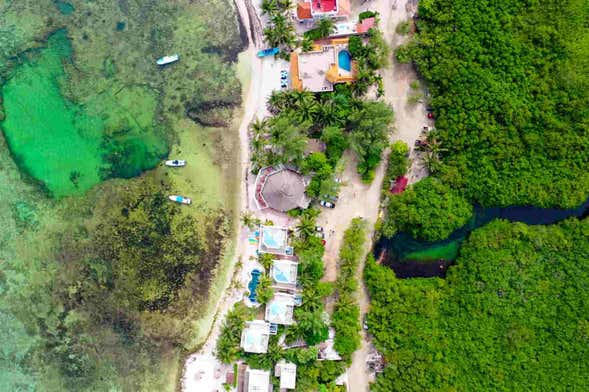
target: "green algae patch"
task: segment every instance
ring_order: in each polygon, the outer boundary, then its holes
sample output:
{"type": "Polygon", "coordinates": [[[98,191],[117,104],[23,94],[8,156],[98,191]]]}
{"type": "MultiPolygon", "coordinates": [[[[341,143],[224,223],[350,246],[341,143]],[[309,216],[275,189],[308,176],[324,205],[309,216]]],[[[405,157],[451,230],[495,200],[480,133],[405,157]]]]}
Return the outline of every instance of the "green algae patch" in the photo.
{"type": "Polygon", "coordinates": [[[117,87],[116,91],[109,89],[88,99],[83,105],[68,100],[63,92],[70,88],[66,68],[71,67],[72,47],[65,31],[60,30],[49,37],[46,48],[24,54],[23,60],[3,89],[5,119],[2,125],[9,147],[20,168],[44,185],[51,195],[58,197],[83,193],[106,178],[135,176],[156,165],[160,158],[166,154],[167,145],[163,137],[163,131],[154,126],[153,116],[156,110],[156,100],[155,93],[142,87],[117,87]]]}
{"type": "Polygon", "coordinates": [[[64,1],[61,0],[57,0],[53,2],[57,8],[62,15],[70,15],[74,12],[75,8],[74,7],[71,3],[64,1]]]}

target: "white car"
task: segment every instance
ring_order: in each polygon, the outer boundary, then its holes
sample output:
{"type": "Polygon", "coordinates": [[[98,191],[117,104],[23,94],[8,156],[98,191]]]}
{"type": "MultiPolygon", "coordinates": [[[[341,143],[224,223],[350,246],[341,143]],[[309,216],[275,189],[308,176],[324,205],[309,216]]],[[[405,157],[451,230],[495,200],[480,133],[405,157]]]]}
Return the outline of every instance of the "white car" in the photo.
{"type": "Polygon", "coordinates": [[[321,199],[320,204],[322,207],[331,208],[335,208],[335,204],[331,202],[323,200],[322,201],[321,199]]]}
{"type": "Polygon", "coordinates": [[[288,77],[288,72],[286,70],[282,70],[280,74],[282,80],[286,80],[288,77]]]}

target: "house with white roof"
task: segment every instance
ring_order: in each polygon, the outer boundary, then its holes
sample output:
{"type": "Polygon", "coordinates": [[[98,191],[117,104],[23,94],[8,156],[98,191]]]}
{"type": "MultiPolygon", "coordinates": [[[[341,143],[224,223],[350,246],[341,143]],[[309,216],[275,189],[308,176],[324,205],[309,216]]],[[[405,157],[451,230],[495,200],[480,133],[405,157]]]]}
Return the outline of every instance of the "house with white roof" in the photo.
{"type": "Polygon", "coordinates": [[[270,371],[256,369],[252,369],[248,367],[245,372],[244,382],[243,386],[243,390],[249,392],[270,392],[272,391],[270,383],[270,371]]]}
{"type": "Polygon", "coordinates": [[[293,315],[295,303],[294,295],[285,293],[275,293],[274,298],[266,305],[265,320],[271,323],[285,325],[290,325],[294,323],[293,315]]]}
{"type": "Polygon", "coordinates": [[[285,362],[283,359],[276,364],[275,369],[275,376],[280,378],[280,391],[287,390],[295,389],[296,385],[296,371],[297,367],[296,364],[292,363],[285,362]]]}
{"type": "Polygon", "coordinates": [[[283,259],[273,260],[271,271],[271,276],[275,287],[282,289],[289,290],[295,290],[297,282],[298,266],[298,262],[291,260],[283,259]]]}
{"type": "Polygon", "coordinates": [[[246,328],[244,328],[242,332],[240,345],[246,352],[253,353],[265,353],[267,352],[270,333],[270,324],[262,320],[254,320],[252,321],[246,322],[246,328]]]}

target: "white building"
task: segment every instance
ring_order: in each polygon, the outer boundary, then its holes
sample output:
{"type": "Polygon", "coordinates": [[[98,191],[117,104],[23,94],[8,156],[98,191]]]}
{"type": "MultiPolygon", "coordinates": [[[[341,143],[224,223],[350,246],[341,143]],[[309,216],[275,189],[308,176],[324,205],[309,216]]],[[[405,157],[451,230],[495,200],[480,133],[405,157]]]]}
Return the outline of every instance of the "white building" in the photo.
{"type": "Polygon", "coordinates": [[[281,259],[279,260],[274,260],[271,270],[271,275],[274,283],[278,288],[291,289],[296,288],[298,269],[298,262],[290,260],[281,259]]]}
{"type": "Polygon", "coordinates": [[[246,352],[253,353],[267,353],[270,331],[270,324],[262,320],[254,320],[246,323],[246,327],[242,332],[240,345],[246,352]]]}
{"type": "Polygon", "coordinates": [[[294,296],[290,294],[282,293],[275,293],[274,298],[266,305],[265,320],[271,323],[286,325],[290,325],[294,323],[293,315],[295,303],[294,296]]]}
{"type": "Polygon", "coordinates": [[[280,390],[295,389],[296,385],[296,372],[297,366],[293,363],[288,363],[282,360],[276,364],[275,371],[275,376],[280,378],[280,390]]]}
{"type": "Polygon", "coordinates": [[[251,392],[270,392],[270,373],[269,371],[247,368],[245,374],[244,387],[244,391],[251,392]]]}

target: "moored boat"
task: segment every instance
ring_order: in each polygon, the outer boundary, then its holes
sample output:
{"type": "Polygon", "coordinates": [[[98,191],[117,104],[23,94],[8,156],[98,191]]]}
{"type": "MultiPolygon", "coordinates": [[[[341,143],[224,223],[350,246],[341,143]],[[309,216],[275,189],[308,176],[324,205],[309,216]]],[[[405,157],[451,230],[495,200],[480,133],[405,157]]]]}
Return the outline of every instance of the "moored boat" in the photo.
{"type": "Polygon", "coordinates": [[[175,62],[179,60],[179,55],[177,54],[172,54],[174,55],[164,56],[160,58],[156,61],[157,65],[166,65],[175,62]]]}
{"type": "Polygon", "coordinates": [[[190,198],[177,195],[171,195],[167,197],[169,198],[169,200],[182,204],[190,205],[191,204],[191,200],[190,198]]]}
{"type": "Polygon", "coordinates": [[[166,160],[165,163],[166,166],[173,167],[179,167],[186,166],[186,160],[166,160]]]}

